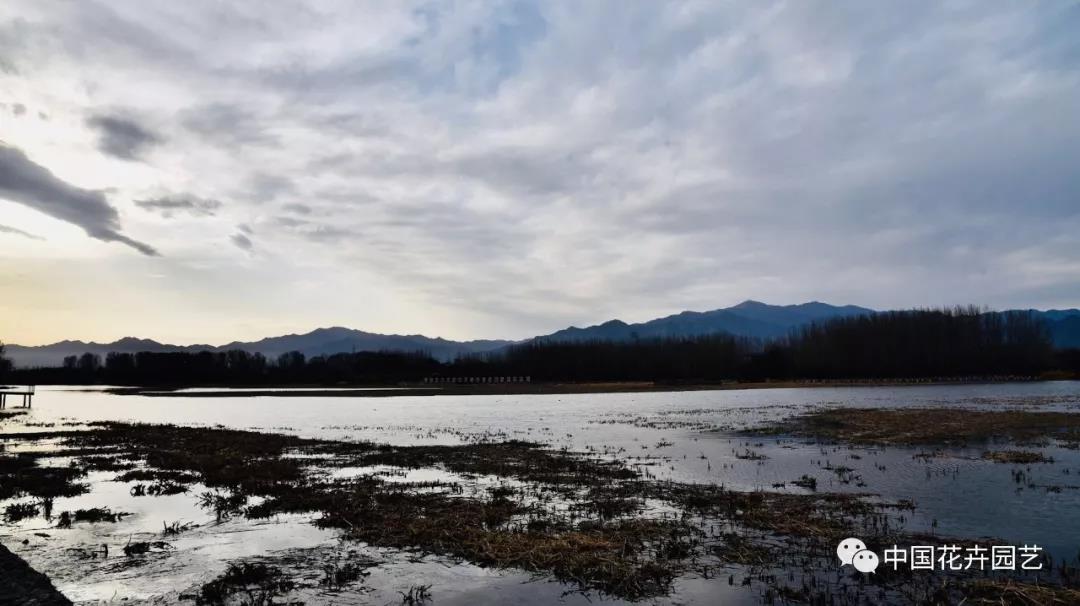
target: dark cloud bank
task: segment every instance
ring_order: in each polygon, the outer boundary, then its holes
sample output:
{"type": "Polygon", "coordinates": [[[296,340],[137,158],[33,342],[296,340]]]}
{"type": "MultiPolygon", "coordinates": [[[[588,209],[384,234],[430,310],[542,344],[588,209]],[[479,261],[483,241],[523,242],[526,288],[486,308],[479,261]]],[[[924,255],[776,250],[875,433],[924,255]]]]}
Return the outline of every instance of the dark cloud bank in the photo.
{"type": "Polygon", "coordinates": [[[79,188],[60,179],[47,169],[35,163],[20,150],[0,143],[0,197],[22,204],[58,219],[72,223],[84,229],[88,235],[99,240],[123,243],[146,255],[158,255],[157,251],[149,245],[121,234],[118,212],[107,200],[103,192],[79,188]]]}

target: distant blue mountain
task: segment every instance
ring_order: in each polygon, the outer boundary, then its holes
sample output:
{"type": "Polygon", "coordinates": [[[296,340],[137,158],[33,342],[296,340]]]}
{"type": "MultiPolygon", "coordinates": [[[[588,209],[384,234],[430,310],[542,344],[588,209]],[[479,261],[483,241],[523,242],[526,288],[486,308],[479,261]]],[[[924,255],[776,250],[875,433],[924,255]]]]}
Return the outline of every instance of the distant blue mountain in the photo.
{"type": "Polygon", "coordinates": [[[1031,309],[1025,310],[1039,316],[1048,321],[1052,321],[1056,322],[1070,318],[1074,318],[1080,315],[1080,309],[1072,308],[1068,309],[1054,309],[1042,311],[1041,310],[1031,309]]]}
{"type": "Polygon", "coordinates": [[[1064,316],[1057,320],[1047,320],[1047,321],[1055,346],[1061,348],[1080,348],[1080,310],[1070,310],[1075,313],[1072,315],[1064,316]]]}
{"type": "Polygon", "coordinates": [[[536,339],[544,341],[630,340],[636,338],[685,337],[698,336],[723,332],[738,336],[767,339],[785,336],[794,328],[817,321],[823,321],[835,318],[875,313],[874,310],[851,305],[835,306],[819,302],[780,306],[749,300],[732,307],[703,312],[689,311],[641,323],[631,324],[616,320],[585,328],[571,327],[536,339]]]}
{"type": "MultiPolygon", "coordinates": [[[[815,301],[796,305],[771,305],[756,301],[749,300],[732,307],[703,312],[685,312],[641,323],[630,324],[616,320],[584,328],[572,327],[535,338],[539,341],[553,341],[568,342],[598,340],[624,341],[637,338],[688,337],[719,333],[762,339],[770,339],[789,335],[793,329],[812,323],[825,321],[836,318],[878,313],[874,310],[853,305],[837,306],[815,301]]],[[[1049,330],[1055,346],[1060,348],[1075,347],[1080,348],[1080,309],[1041,310],[1015,310],[1026,311],[1043,319],[1049,330]]]]}
{"type": "Polygon", "coordinates": [[[1059,348],[1080,348],[1080,309],[1072,308],[1068,309],[1037,310],[1033,309],[1017,311],[1026,311],[1035,315],[1043,320],[1048,328],[1055,346],[1059,348]]]}
{"type": "Polygon", "coordinates": [[[127,353],[150,352],[187,352],[241,350],[261,353],[272,358],[289,351],[299,351],[310,357],[319,355],[358,351],[422,351],[442,360],[451,360],[459,355],[492,350],[507,346],[510,341],[486,340],[460,342],[417,335],[386,335],[339,327],[317,329],[308,333],[265,338],[254,342],[234,342],[219,346],[207,345],[195,345],[185,346],[164,344],[151,340],[128,337],[109,343],[66,341],[40,346],[7,345],[5,353],[18,367],[44,367],[61,365],[64,357],[88,352],[104,356],[111,352],[127,353]]]}
{"type": "Polygon", "coordinates": [[[373,333],[342,327],[319,328],[309,333],[266,338],[252,342],[233,342],[214,349],[221,350],[238,349],[262,353],[272,358],[289,351],[299,351],[309,356],[358,351],[423,351],[438,359],[449,360],[461,354],[474,353],[500,348],[511,342],[500,340],[455,341],[418,335],[388,335],[373,333]]]}

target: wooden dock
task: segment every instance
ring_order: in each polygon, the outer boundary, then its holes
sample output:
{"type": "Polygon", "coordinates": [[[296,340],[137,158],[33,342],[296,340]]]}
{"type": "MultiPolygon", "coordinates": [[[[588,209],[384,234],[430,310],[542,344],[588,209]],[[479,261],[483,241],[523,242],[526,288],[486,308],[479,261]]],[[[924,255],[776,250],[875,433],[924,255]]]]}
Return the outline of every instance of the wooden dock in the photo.
{"type": "Polygon", "coordinates": [[[6,398],[10,395],[22,397],[22,408],[30,408],[32,405],[32,399],[35,393],[35,386],[31,385],[29,386],[0,386],[0,409],[6,408],[6,398]]]}

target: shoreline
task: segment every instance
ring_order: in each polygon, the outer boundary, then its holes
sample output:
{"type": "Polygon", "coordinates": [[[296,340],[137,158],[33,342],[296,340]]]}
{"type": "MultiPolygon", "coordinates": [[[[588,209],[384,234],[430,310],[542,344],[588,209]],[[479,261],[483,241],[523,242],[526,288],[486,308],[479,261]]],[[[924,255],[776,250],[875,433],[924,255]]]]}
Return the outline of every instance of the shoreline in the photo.
{"type": "Polygon", "coordinates": [[[31,604],[45,606],[69,606],[73,603],[55,588],[48,576],[31,567],[25,560],[0,543],[0,583],[6,594],[0,597],[0,602],[16,604],[31,604]]]}
{"type": "Polygon", "coordinates": [[[373,397],[500,395],[543,395],[609,393],[634,393],[768,389],[828,388],[845,387],[888,387],[1017,383],[1045,382],[1038,378],[966,378],[951,380],[947,379],[779,381],[675,384],[648,382],[536,383],[474,384],[444,385],[439,387],[416,385],[386,386],[314,386],[310,385],[234,386],[199,386],[200,391],[182,391],[196,386],[146,387],[115,387],[102,390],[113,395],[137,395],[149,397],[358,397],[373,397]]]}

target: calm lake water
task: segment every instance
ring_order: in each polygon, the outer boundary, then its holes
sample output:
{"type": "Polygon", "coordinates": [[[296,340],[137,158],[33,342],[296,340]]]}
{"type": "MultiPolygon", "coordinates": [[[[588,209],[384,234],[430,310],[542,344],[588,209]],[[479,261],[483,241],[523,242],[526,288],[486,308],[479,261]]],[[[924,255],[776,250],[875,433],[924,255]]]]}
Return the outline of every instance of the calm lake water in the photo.
{"type": "MultiPolygon", "coordinates": [[[[947,450],[947,456],[927,459],[913,456],[926,449],[836,446],[782,438],[744,438],[733,432],[821,407],[955,407],[1073,411],[1080,409],[1080,381],[1017,384],[781,389],[613,394],[357,398],[353,397],[167,397],[115,396],[98,391],[40,387],[31,413],[17,422],[8,422],[6,431],[42,431],[42,425],[108,420],[232,427],[289,433],[307,437],[407,444],[456,444],[478,440],[525,439],[582,451],[593,451],[641,464],[655,477],[687,482],[714,483],[741,490],[803,491],[790,483],[804,474],[818,479],[818,492],[872,493],[886,500],[909,499],[918,505],[907,528],[963,538],[994,537],[996,542],[1040,545],[1057,558],[1077,558],[1080,544],[1080,452],[1051,446],[1039,449],[1055,461],[1050,464],[1019,466],[978,460],[986,445],[947,450]],[[737,457],[748,449],[767,458],[758,461],[737,457]],[[841,475],[829,468],[843,465],[853,471],[841,475]],[[1022,484],[1013,480],[1017,469],[1026,472],[1022,484]]],[[[40,519],[0,526],[0,539],[45,573],[73,600],[90,602],[125,599],[169,603],[220,573],[229,560],[272,555],[294,558],[300,571],[302,562],[352,550],[384,559],[356,594],[300,596],[309,603],[384,603],[401,601],[397,592],[417,583],[431,584],[435,604],[588,602],[586,596],[567,594],[564,586],[511,571],[495,571],[429,557],[366,550],[358,544],[340,541],[335,531],[317,529],[301,516],[258,523],[240,520],[218,524],[194,502],[199,490],[167,497],[131,498],[126,484],[111,481],[116,473],[93,473],[91,494],[56,501],[56,511],[102,505],[136,514],[120,522],[56,531],[40,519]],[[160,533],[163,522],[192,521],[202,526],[173,540],[175,549],[137,568],[125,568],[120,550],[129,537],[160,533]],[[94,549],[108,543],[114,558],[72,558],[72,551],[94,549]]],[[[666,603],[757,603],[756,593],[727,585],[727,578],[682,580],[666,603]]]]}

